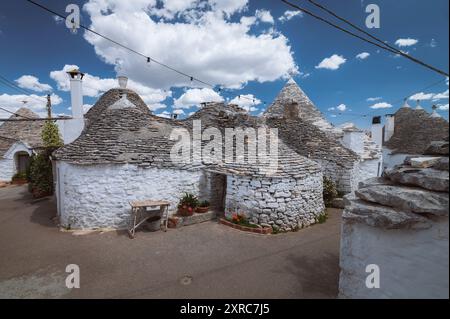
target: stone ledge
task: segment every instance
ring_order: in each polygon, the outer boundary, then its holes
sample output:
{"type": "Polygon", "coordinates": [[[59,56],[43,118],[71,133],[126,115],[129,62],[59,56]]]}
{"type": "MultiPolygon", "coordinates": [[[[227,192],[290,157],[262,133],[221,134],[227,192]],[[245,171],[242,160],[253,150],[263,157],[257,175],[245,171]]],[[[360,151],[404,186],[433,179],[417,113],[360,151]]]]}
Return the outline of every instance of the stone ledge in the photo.
{"type": "Polygon", "coordinates": [[[357,198],[353,195],[349,195],[345,197],[346,201],[346,207],[343,213],[342,218],[347,221],[354,222],[361,222],[373,227],[378,227],[388,229],[402,229],[400,228],[409,229],[426,229],[432,226],[431,225],[428,219],[418,214],[411,213],[389,207],[363,201],[357,198]]]}
{"type": "Polygon", "coordinates": [[[272,233],[272,228],[270,227],[266,227],[254,228],[235,224],[225,219],[221,218],[220,218],[219,222],[224,225],[231,227],[238,230],[254,233],[266,235],[272,233]]]}
{"type": "Polygon", "coordinates": [[[209,211],[205,213],[195,213],[191,216],[184,216],[174,215],[170,217],[169,216],[168,227],[171,228],[178,228],[182,226],[187,226],[213,220],[216,218],[217,214],[215,211],[209,211]]]}
{"type": "Polygon", "coordinates": [[[182,218],[182,225],[185,226],[196,224],[212,220],[216,218],[216,212],[214,211],[208,211],[210,212],[202,213],[194,213],[194,215],[185,217],[176,216],[182,218]]]}

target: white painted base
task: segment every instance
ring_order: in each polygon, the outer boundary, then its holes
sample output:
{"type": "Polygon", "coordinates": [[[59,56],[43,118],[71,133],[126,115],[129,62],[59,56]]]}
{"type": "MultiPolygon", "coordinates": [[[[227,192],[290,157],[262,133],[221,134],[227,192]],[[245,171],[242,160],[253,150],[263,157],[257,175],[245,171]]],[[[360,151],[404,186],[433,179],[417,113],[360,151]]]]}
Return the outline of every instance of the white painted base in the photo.
{"type": "Polygon", "coordinates": [[[340,285],[340,298],[449,298],[449,229],[448,216],[434,220],[432,228],[424,230],[403,229],[389,230],[372,227],[362,223],[351,223],[343,220],[341,239],[340,264],[341,270],[340,285]],[[380,288],[368,289],[365,284],[368,275],[365,271],[368,264],[375,264],[379,266],[380,272],[380,288]]]}

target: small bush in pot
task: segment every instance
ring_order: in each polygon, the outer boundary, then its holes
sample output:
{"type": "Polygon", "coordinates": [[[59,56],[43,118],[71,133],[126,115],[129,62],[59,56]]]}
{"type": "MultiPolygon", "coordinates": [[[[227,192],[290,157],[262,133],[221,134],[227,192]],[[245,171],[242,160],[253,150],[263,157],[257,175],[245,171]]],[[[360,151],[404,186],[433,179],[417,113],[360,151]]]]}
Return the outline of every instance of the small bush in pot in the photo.
{"type": "Polygon", "coordinates": [[[192,216],[195,210],[198,206],[199,202],[198,203],[198,198],[194,195],[189,193],[185,193],[181,199],[178,205],[178,213],[182,216],[192,216]]]}
{"type": "Polygon", "coordinates": [[[209,211],[210,205],[209,201],[205,200],[201,201],[196,209],[196,212],[199,213],[205,213],[209,211]]]}

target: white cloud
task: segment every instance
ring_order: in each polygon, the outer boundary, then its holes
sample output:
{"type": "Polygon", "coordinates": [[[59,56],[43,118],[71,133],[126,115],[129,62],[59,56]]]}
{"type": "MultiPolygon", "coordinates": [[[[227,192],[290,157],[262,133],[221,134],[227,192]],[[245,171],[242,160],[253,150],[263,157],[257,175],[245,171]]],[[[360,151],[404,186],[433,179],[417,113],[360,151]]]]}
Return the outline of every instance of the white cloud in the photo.
{"type": "Polygon", "coordinates": [[[319,69],[321,69],[336,70],[340,68],[340,66],[346,62],[346,60],[343,56],[335,54],[328,58],[326,58],[320,62],[321,63],[314,68],[319,69]]]}
{"type": "Polygon", "coordinates": [[[375,109],[382,109],[389,108],[393,107],[392,104],[384,102],[379,102],[381,103],[377,103],[371,106],[370,107],[370,108],[375,109]]]}
{"type": "Polygon", "coordinates": [[[24,75],[19,78],[15,80],[19,87],[26,89],[32,90],[36,92],[40,92],[51,91],[52,87],[48,84],[40,83],[38,78],[34,76],[30,75],[24,75]]]}
{"type": "MultiPolygon", "coordinates": [[[[36,95],[34,94],[30,95],[20,94],[16,95],[2,94],[0,96],[0,106],[11,112],[16,112],[19,108],[23,107],[27,107],[42,117],[47,115],[46,108],[46,95],[42,96],[36,95]],[[27,103],[23,103],[24,100],[27,103]]],[[[61,97],[55,94],[51,94],[51,98],[52,106],[60,105],[63,101],[61,97]]],[[[12,115],[0,109],[0,118],[7,118],[12,115]]]]}
{"type": "Polygon", "coordinates": [[[257,98],[252,94],[245,94],[247,95],[243,95],[237,96],[228,103],[230,104],[234,104],[239,106],[244,109],[248,112],[253,112],[259,109],[256,106],[261,104],[262,102],[261,100],[257,98]]]}
{"type": "Polygon", "coordinates": [[[333,107],[331,107],[327,109],[329,110],[327,111],[333,111],[337,108],[333,107]]]}
{"type": "Polygon", "coordinates": [[[311,73],[305,72],[307,73],[303,72],[299,72],[299,76],[303,79],[305,79],[311,76],[311,73]]]}
{"type": "Polygon", "coordinates": [[[179,115],[183,115],[186,113],[181,109],[175,109],[173,112],[173,114],[179,115]]]}
{"type": "MultiPolygon", "coordinates": [[[[137,92],[152,111],[161,107],[158,103],[164,101],[167,97],[171,96],[171,91],[167,91],[160,89],[156,89],[146,86],[129,78],[127,87],[137,92]]],[[[109,78],[102,78],[86,73],[83,79],[83,95],[91,97],[97,97],[102,93],[107,91],[110,89],[118,87],[117,79],[109,78]]],[[[70,92],[70,82],[69,77],[66,72],[73,69],[79,69],[77,65],[66,65],[60,70],[51,71],[50,76],[57,84],[57,88],[62,91],[70,92]]]]}
{"type": "Polygon", "coordinates": [[[160,103],[152,103],[154,104],[149,104],[147,105],[149,109],[153,112],[155,112],[155,111],[167,108],[167,105],[160,103]]]}
{"type": "Polygon", "coordinates": [[[370,55],[371,54],[367,52],[363,52],[357,55],[356,56],[357,59],[363,60],[367,59],[370,55]]]}
{"type": "Polygon", "coordinates": [[[338,110],[342,112],[346,111],[347,107],[345,104],[339,104],[341,105],[337,106],[337,110],[338,110]]]}
{"type": "Polygon", "coordinates": [[[421,92],[413,95],[408,99],[416,101],[419,100],[431,100],[433,98],[435,94],[433,93],[427,93],[421,92]]]}
{"type": "Polygon", "coordinates": [[[288,21],[297,16],[302,17],[303,15],[303,13],[301,11],[297,10],[294,11],[288,10],[286,11],[285,11],[283,15],[278,18],[279,21],[283,23],[288,21]]]}
{"type": "Polygon", "coordinates": [[[382,97],[371,97],[366,100],[369,102],[373,102],[378,101],[382,99],[382,97]]]}
{"type": "MultiPolygon", "coordinates": [[[[231,19],[229,15],[243,12],[247,7],[248,0],[211,0],[192,3],[183,11],[172,4],[172,14],[179,18],[173,21],[164,18],[159,19],[155,10],[161,9],[161,2],[157,9],[155,0],[118,1],[91,0],[83,7],[92,22],[90,27],[134,49],[186,73],[214,85],[222,85],[229,88],[240,88],[249,81],[273,81],[286,76],[291,71],[297,70],[292,51],[287,38],[274,30],[256,32],[250,31],[252,22],[247,19],[231,19]]],[[[121,67],[123,74],[133,75],[133,80],[153,88],[165,88],[191,86],[190,80],[152,62],[147,68],[145,59],[119,47],[91,33],[85,33],[84,38],[94,46],[96,54],[108,64],[114,65],[118,57],[124,61],[121,67]]],[[[169,6],[166,0],[162,5],[169,6]]],[[[264,15],[264,19],[268,19],[268,15],[264,15]]]]}
{"type": "Polygon", "coordinates": [[[449,104],[440,104],[442,105],[437,105],[438,109],[442,111],[449,111],[449,104]]]}
{"type": "Polygon", "coordinates": [[[396,40],[395,44],[400,47],[407,47],[415,45],[419,42],[417,39],[407,38],[401,38],[397,40],[396,40]]]}
{"type": "Polygon", "coordinates": [[[274,19],[270,12],[271,11],[265,10],[256,10],[255,15],[260,21],[265,23],[274,24],[274,19]]]}
{"type": "Polygon", "coordinates": [[[177,99],[175,99],[174,104],[174,108],[182,109],[182,108],[186,109],[194,106],[198,106],[202,103],[207,102],[223,102],[224,100],[220,95],[213,90],[209,88],[205,88],[201,89],[189,89],[177,99]]]}
{"type": "Polygon", "coordinates": [[[435,94],[432,99],[434,100],[432,101],[435,101],[445,99],[449,99],[449,91],[447,88],[447,90],[441,93],[435,94]]]}
{"type": "Polygon", "coordinates": [[[53,17],[54,21],[58,24],[62,24],[64,21],[64,19],[59,16],[55,15],[53,15],[53,17]]]}
{"type": "Polygon", "coordinates": [[[166,118],[171,118],[171,114],[167,111],[163,111],[162,113],[156,114],[155,115],[159,117],[166,118]]]}

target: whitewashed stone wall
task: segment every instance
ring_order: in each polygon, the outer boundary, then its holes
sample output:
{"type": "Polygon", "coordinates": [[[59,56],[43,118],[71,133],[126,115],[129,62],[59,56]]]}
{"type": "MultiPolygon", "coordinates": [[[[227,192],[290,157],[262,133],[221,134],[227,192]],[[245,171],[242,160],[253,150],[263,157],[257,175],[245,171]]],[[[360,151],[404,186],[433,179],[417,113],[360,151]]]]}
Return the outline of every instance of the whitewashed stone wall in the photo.
{"type": "Polygon", "coordinates": [[[324,160],[314,160],[321,165],[324,177],[326,176],[335,182],[338,190],[343,193],[350,193],[353,189],[352,182],[353,184],[352,169],[351,167],[348,168],[337,165],[335,162],[322,159],[324,160]]]}
{"type": "Polygon", "coordinates": [[[184,192],[189,192],[204,198],[208,198],[208,189],[205,185],[204,173],[200,171],[194,171],[148,168],[140,168],[134,165],[103,165],[83,166],[70,164],[62,162],[56,162],[56,169],[57,178],[56,193],[58,200],[58,211],[62,226],[78,229],[107,228],[125,228],[129,220],[130,212],[129,201],[147,199],[166,200],[171,203],[171,210],[175,211],[179,200],[184,192]]]}
{"type": "Polygon", "coordinates": [[[26,152],[31,156],[32,152],[22,143],[16,143],[5,153],[3,158],[0,158],[0,181],[5,181],[9,182],[17,171],[16,162],[16,154],[20,152],[26,152]]]}
{"type": "Polygon", "coordinates": [[[354,168],[351,174],[351,191],[357,190],[359,183],[370,178],[376,177],[380,176],[383,170],[382,165],[381,159],[374,159],[372,160],[366,160],[356,163],[354,168]]]}
{"type": "Polygon", "coordinates": [[[383,148],[383,170],[385,169],[392,168],[397,165],[403,164],[403,163],[406,158],[406,157],[411,156],[418,155],[416,154],[392,154],[392,150],[391,150],[387,148],[383,148]]]}
{"type": "Polygon", "coordinates": [[[299,227],[308,226],[316,222],[316,218],[324,212],[323,193],[322,195],[323,183],[323,178],[322,173],[316,173],[308,176],[302,179],[286,178],[267,178],[263,179],[237,176],[228,176],[227,181],[226,202],[225,213],[228,218],[233,213],[244,213],[253,223],[260,224],[276,225],[282,230],[289,231],[299,227]]]}
{"type": "Polygon", "coordinates": [[[7,158],[3,158],[5,159],[0,159],[0,181],[11,181],[13,174],[14,176],[15,170],[15,163],[13,159],[7,158]]]}
{"type": "Polygon", "coordinates": [[[449,298],[449,231],[448,216],[435,218],[429,229],[387,229],[370,226],[364,223],[347,222],[344,218],[342,227],[340,264],[341,268],[340,283],[340,298],[449,298]],[[368,289],[365,284],[368,275],[365,271],[368,264],[375,264],[379,266],[380,272],[380,289],[368,289]]]}

